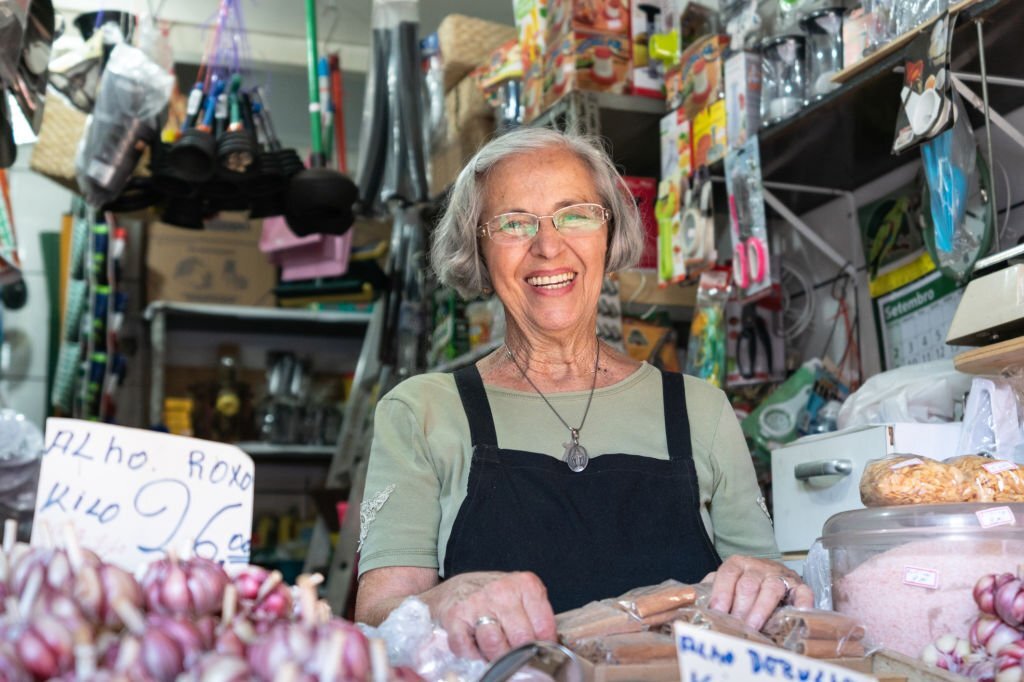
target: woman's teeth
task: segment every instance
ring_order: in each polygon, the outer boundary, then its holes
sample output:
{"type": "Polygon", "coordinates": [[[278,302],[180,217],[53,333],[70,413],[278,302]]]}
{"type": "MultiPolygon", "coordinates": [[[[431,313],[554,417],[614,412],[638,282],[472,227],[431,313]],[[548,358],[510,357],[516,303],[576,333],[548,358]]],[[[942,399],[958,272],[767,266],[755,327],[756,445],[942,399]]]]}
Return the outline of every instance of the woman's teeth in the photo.
{"type": "Polygon", "coordinates": [[[556,289],[568,286],[575,278],[576,273],[568,272],[557,275],[532,277],[527,278],[527,282],[533,286],[541,286],[550,289],[556,289]]]}

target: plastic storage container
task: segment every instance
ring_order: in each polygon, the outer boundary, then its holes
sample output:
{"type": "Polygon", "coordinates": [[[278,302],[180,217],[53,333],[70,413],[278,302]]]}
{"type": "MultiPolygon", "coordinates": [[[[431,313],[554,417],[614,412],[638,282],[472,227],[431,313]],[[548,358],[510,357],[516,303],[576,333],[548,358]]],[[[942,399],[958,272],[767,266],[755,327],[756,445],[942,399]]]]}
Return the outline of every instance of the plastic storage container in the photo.
{"type": "Polygon", "coordinates": [[[1024,504],[961,503],[957,504],[881,507],[845,512],[832,516],[824,525],[822,543],[829,556],[833,609],[864,622],[871,642],[916,658],[927,644],[948,632],[965,639],[978,611],[971,592],[978,579],[988,573],[1015,572],[1024,561],[1024,504]]]}

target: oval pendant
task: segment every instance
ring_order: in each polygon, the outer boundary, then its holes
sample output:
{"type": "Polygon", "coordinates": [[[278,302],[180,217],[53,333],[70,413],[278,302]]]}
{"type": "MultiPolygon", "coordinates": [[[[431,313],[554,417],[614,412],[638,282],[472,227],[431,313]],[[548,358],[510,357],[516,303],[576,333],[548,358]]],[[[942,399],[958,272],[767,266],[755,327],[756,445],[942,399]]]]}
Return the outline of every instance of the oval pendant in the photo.
{"type": "Polygon", "coordinates": [[[567,445],[563,456],[563,460],[573,472],[579,473],[583,471],[587,466],[589,462],[589,457],[587,451],[582,445],[576,444],[567,445]]]}

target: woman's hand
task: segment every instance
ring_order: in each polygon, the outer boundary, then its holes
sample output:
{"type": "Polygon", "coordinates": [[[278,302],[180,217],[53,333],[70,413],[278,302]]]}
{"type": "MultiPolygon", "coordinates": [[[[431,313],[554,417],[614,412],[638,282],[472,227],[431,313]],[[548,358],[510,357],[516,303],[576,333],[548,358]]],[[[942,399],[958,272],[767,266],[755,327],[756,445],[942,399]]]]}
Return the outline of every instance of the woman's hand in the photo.
{"type": "Polygon", "coordinates": [[[800,578],[797,574],[780,563],[771,560],[735,555],[725,560],[717,571],[708,575],[703,582],[713,581],[712,594],[709,607],[729,613],[743,620],[752,628],[760,630],[776,607],[783,602],[802,608],[812,608],[814,604],[814,593],[800,578]]]}
{"type": "Polygon", "coordinates": [[[556,635],[554,616],[544,585],[535,574],[527,572],[473,572],[453,576],[419,596],[428,604],[434,617],[448,633],[451,649],[458,656],[493,660],[513,648],[532,641],[541,640],[555,641],[556,635]]]}

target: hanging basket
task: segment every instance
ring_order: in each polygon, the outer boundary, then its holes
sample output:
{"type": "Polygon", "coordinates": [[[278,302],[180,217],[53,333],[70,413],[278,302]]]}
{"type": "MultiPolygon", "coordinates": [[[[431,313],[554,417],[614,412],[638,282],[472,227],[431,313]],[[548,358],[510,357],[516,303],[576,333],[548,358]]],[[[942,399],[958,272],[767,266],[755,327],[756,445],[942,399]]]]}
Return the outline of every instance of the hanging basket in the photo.
{"type": "Polygon", "coordinates": [[[45,101],[42,123],[37,143],[34,147],[30,161],[30,168],[74,192],[79,193],[75,170],[75,158],[79,142],[83,136],[87,115],[69,104],[64,98],[48,91],[45,101]]]}

